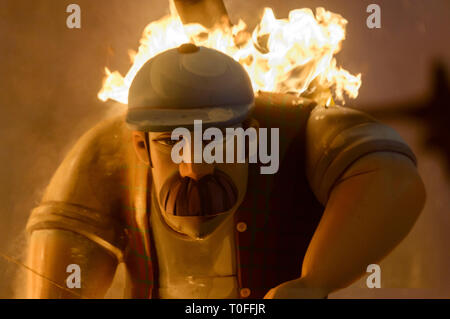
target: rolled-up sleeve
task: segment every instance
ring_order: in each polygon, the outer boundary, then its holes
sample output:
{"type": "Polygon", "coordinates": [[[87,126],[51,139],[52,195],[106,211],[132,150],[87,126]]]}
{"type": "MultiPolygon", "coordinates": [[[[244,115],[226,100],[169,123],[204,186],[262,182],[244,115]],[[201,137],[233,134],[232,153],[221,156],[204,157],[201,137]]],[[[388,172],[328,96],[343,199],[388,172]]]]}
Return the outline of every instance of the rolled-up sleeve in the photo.
{"type": "Polygon", "coordinates": [[[90,130],[81,138],[67,155],[55,173],[46,189],[44,196],[40,204],[31,212],[27,225],[27,231],[30,235],[33,231],[47,229],[57,229],[71,231],[87,237],[120,258],[124,242],[124,232],[123,225],[120,221],[120,190],[121,179],[120,168],[124,166],[123,142],[120,138],[121,123],[117,120],[107,122],[90,130]]]}
{"type": "Polygon", "coordinates": [[[42,204],[34,209],[31,214],[27,224],[27,232],[31,233],[36,230],[47,229],[59,229],[72,231],[83,235],[93,239],[97,238],[102,240],[114,246],[119,246],[121,229],[120,225],[117,221],[91,209],[82,206],[61,202],[48,202],[42,204]]]}
{"type": "Polygon", "coordinates": [[[306,171],[311,188],[320,202],[325,205],[332,187],[349,166],[361,157],[374,152],[393,152],[400,153],[409,158],[416,164],[416,157],[409,147],[397,132],[388,126],[381,123],[365,113],[349,108],[335,106],[327,108],[319,105],[312,111],[306,127],[306,171]]]}

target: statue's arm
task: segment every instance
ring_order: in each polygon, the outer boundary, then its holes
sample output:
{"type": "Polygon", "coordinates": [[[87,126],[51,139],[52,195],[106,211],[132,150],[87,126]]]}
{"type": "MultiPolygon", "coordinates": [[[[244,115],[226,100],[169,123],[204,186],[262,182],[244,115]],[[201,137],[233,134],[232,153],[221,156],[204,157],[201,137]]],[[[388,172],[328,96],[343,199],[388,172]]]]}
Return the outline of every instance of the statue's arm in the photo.
{"type": "Polygon", "coordinates": [[[306,298],[323,297],[336,290],[347,286],[364,274],[369,264],[377,263],[398,245],[410,231],[422,210],[425,199],[425,189],[414,164],[408,157],[394,152],[378,152],[364,156],[354,163],[339,180],[333,188],[329,197],[324,214],[310,244],[304,259],[301,278],[281,285],[271,291],[268,296],[274,298],[306,298]]]}
{"type": "Polygon", "coordinates": [[[365,273],[369,264],[377,263],[393,249],[410,231],[422,210],[425,200],[425,189],[422,181],[413,162],[403,155],[391,152],[381,152],[370,154],[360,159],[351,166],[335,185],[329,197],[323,217],[314,235],[304,260],[302,272],[304,277],[314,286],[327,288],[328,292],[345,287],[365,273]]]}
{"type": "Polygon", "coordinates": [[[103,248],[85,237],[71,231],[55,229],[35,230],[30,236],[27,264],[33,271],[28,271],[27,282],[27,298],[40,299],[103,298],[113,279],[118,260],[103,248]],[[78,265],[80,270],[80,288],[74,287],[75,279],[69,276],[75,274],[74,269],[67,273],[67,267],[74,264],[78,265]]]}
{"type": "Polygon", "coordinates": [[[267,297],[284,298],[300,298],[325,297],[331,292],[347,286],[366,272],[368,265],[377,263],[393,249],[411,230],[423,207],[425,199],[425,189],[416,167],[416,158],[410,148],[395,130],[377,121],[365,113],[349,108],[335,107],[326,108],[318,106],[312,112],[306,127],[306,173],[311,187],[317,198],[324,206],[324,213],[310,243],[303,261],[301,278],[284,283],[269,292],[267,297]]]}
{"type": "MultiPolygon", "coordinates": [[[[101,123],[86,133],[70,151],[55,173],[47,187],[41,203],[31,212],[27,225],[29,237],[27,257],[27,266],[32,270],[28,271],[26,288],[27,298],[102,298],[110,285],[118,262],[122,260],[123,248],[123,225],[119,219],[121,203],[121,188],[117,185],[122,185],[121,174],[120,168],[125,166],[123,145],[130,145],[129,141],[114,137],[121,136],[123,131],[123,118],[115,118],[101,123]],[[81,289],[68,287],[66,280],[75,271],[67,272],[67,267],[72,264],[80,266],[81,289]]],[[[73,283],[73,276],[69,278],[73,283]]]]}

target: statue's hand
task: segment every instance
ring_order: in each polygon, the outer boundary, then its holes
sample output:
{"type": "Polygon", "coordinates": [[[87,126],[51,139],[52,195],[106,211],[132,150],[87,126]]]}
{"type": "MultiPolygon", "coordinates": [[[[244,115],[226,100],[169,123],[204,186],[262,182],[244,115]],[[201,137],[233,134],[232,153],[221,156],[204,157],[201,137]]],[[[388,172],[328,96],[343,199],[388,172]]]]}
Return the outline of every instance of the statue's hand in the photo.
{"type": "Polygon", "coordinates": [[[306,282],[307,281],[302,278],[297,279],[285,282],[276,287],[271,289],[265,296],[264,299],[322,299],[326,298],[329,292],[328,289],[320,288],[313,287],[306,282]]]}

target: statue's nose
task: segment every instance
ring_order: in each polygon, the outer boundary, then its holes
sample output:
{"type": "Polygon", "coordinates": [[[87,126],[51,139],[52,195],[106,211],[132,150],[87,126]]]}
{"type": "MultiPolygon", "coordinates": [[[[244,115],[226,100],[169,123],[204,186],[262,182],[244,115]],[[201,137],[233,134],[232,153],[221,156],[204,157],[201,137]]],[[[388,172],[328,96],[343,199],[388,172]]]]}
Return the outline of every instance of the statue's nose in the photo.
{"type": "Polygon", "coordinates": [[[197,181],[201,179],[202,177],[213,173],[214,169],[214,166],[210,164],[204,163],[186,163],[182,162],[179,167],[179,171],[181,176],[184,177],[189,177],[197,181]]]}

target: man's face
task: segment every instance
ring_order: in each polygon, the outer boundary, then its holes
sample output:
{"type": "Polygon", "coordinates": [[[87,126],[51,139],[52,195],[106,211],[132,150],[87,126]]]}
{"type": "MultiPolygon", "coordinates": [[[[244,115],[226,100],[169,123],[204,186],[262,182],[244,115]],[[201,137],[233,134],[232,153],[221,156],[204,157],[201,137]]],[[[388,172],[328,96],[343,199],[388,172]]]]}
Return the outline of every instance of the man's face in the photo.
{"type": "MultiPolygon", "coordinates": [[[[194,163],[194,148],[193,144],[194,132],[191,132],[191,140],[175,141],[171,139],[171,132],[149,132],[149,138],[150,154],[152,165],[151,169],[154,186],[160,209],[169,225],[178,230],[184,225],[173,225],[195,218],[201,221],[210,221],[215,217],[222,220],[235,211],[242,202],[246,191],[248,167],[247,163],[205,163],[202,159],[202,163],[194,163]],[[191,149],[191,158],[190,163],[182,162],[178,164],[174,163],[171,156],[173,145],[183,142],[191,149]]],[[[147,150],[145,146],[145,132],[134,132],[133,139],[138,156],[144,161],[149,163],[147,150]]],[[[210,141],[204,141],[204,146],[210,141]]]]}

